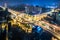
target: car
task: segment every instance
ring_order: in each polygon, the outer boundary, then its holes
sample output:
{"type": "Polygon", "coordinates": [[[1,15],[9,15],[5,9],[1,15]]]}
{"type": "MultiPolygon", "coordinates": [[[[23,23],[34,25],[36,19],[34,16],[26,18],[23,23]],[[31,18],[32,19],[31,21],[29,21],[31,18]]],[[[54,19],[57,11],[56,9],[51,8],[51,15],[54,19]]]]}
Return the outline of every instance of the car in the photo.
{"type": "Polygon", "coordinates": [[[52,30],[54,29],[52,27],[48,27],[52,30]]]}
{"type": "Polygon", "coordinates": [[[45,26],[47,27],[45,28],[50,29],[48,25],[45,26]]]}

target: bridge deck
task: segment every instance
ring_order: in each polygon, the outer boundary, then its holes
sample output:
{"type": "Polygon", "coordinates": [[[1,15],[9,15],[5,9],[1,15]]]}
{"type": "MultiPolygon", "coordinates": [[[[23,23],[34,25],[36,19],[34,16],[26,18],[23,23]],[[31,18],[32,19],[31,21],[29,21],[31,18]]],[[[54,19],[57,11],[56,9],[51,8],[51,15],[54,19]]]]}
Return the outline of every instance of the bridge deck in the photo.
{"type": "MultiPolygon", "coordinates": [[[[33,23],[40,26],[44,29],[48,31],[52,34],[57,38],[60,40],[60,35],[57,33],[49,29],[48,29],[40,23],[39,22],[37,23],[33,23]]],[[[24,15],[26,14],[22,13],[9,9],[7,10],[10,12],[17,17],[18,17],[18,14],[23,14],[24,15]]],[[[3,6],[2,8],[4,8],[3,6]]],[[[39,16],[41,16],[40,14],[39,16]]],[[[50,12],[49,11],[49,13],[50,13],[50,12]]],[[[44,14],[45,14],[45,13],[44,12],[44,14]]],[[[42,13],[42,15],[43,15],[43,14],[42,13]]],[[[23,16],[22,15],[22,17],[23,17],[23,16]]],[[[43,19],[43,16],[42,17],[43,19]]],[[[17,19],[17,21],[18,21],[18,20],[17,19]]],[[[24,20],[23,19],[23,21],[24,21],[24,20]]],[[[29,22],[30,22],[30,21],[29,20],[29,22]]]]}

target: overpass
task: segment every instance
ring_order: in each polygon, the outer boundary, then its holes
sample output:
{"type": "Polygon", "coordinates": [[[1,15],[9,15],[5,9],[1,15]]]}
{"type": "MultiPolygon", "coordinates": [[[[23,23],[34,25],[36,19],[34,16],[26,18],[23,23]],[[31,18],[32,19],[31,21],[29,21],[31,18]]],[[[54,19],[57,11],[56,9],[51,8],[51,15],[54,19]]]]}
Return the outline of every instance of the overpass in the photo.
{"type": "MultiPolygon", "coordinates": [[[[32,18],[30,17],[31,20],[29,20],[27,18],[25,18],[25,16],[29,17],[29,16],[26,14],[25,13],[21,13],[13,10],[14,10],[8,9],[9,12],[11,12],[11,14],[15,15],[15,18],[13,18],[14,20],[13,21],[15,20],[15,22],[14,23],[19,24],[20,27],[26,31],[27,28],[25,28],[26,27],[19,23],[33,23],[33,24],[41,26],[43,29],[49,32],[56,37],[57,39],[60,40],[60,34],[54,31],[53,31],[54,29],[51,29],[51,25],[46,23],[45,23],[41,21],[38,21],[41,20],[41,18],[46,17],[48,13],[50,13],[50,12],[48,12],[46,13],[46,16],[44,12],[43,14],[37,15],[32,18]],[[32,21],[33,18],[35,19],[36,17],[40,17],[38,18],[39,19],[37,22],[36,20],[34,20],[32,21]],[[46,24],[46,26],[43,25],[42,24],[46,24]],[[19,17],[18,15],[20,15],[19,17]],[[47,25],[49,25],[47,26],[47,25]],[[47,28],[47,27],[49,27],[47,28]],[[40,18],[40,19],[39,18],[40,18]],[[20,20],[19,20],[20,19],[20,20]]],[[[52,27],[52,28],[55,28],[55,27],[52,27]]],[[[2,7],[4,9],[4,7],[2,7]]],[[[30,31],[31,31],[31,30],[30,31]]]]}

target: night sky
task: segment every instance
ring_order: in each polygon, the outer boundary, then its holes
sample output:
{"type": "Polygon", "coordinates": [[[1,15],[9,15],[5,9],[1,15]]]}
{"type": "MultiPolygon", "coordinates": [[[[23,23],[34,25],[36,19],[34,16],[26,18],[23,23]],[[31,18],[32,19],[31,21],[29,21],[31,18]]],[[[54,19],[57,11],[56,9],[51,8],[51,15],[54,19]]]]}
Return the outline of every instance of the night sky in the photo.
{"type": "MultiPolygon", "coordinates": [[[[9,4],[7,5],[12,5],[25,4],[33,5],[46,6],[56,6],[57,4],[60,0],[0,0],[0,5],[1,5],[6,2],[9,4]]],[[[59,4],[60,4],[60,3],[59,2],[59,4]]]]}

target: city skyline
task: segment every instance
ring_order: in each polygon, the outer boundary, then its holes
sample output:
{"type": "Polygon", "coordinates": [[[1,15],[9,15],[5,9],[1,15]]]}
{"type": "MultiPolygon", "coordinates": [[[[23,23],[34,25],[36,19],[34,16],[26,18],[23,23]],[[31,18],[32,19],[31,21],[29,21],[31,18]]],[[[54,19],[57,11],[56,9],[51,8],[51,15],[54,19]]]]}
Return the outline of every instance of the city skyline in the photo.
{"type": "Polygon", "coordinates": [[[0,0],[0,5],[3,5],[6,1],[7,3],[7,4],[11,6],[15,5],[24,4],[35,5],[44,6],[42,7],[47,6],[52,6],[56,7],[58,3],[60,0],[0,0]]]}

